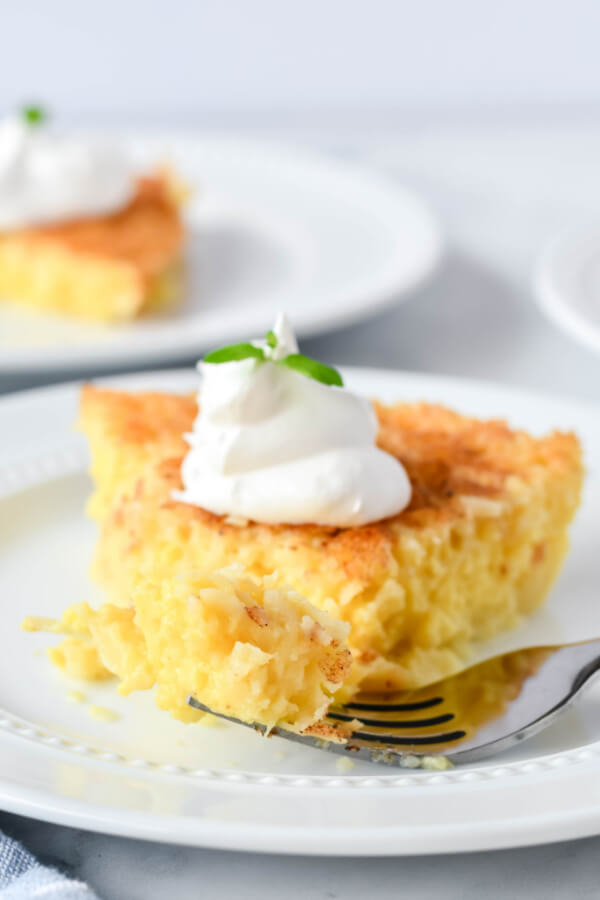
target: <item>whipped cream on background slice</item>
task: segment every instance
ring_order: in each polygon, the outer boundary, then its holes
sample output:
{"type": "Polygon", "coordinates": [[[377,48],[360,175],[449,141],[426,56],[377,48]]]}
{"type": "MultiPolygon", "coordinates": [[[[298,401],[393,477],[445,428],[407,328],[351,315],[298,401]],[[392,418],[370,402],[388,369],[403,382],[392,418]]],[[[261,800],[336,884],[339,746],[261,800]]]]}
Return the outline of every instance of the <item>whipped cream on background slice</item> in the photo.
{"type": "Polygon", "coordinates": [[[199,394],[199,412],[191,434],[186,436],[191,447],[182,465],[183,491],[174,492],[174,498],[221,515],[232,515],[264,523],[317,524],[341,527],[358,526],[397,514],[408,504],[411,492],[409,479],[399,461],[375,446],[378,424],[371,402],[345,389],[327,385],[274,362],[299,350],[286,317],[280,316],[273,330],[278,340],[270,362],[253,359],[222,363],[198,363],[203,379],[199,394]]]}
{"type": "Polygon", "coordinates": [[[19,118],[0,119],[0,230],[10,230],[106,215],[124,208],[131,200],[135,191],[135,178],[130,161],[119,148],[99,139],[57,135],[44,124],[30,124],[19,118]]]}

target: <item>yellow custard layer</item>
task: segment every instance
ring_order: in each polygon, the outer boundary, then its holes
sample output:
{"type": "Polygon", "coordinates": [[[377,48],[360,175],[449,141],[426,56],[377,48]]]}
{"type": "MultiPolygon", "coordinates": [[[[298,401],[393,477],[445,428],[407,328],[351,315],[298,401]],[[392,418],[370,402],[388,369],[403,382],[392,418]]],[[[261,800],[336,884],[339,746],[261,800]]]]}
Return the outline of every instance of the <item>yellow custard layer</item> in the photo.
{"type": "Polygon", "coordinates": [[[259,582],[233,570],[212,574],[192,573],[156,583],[144,581],[136,588],[132,606],[125,608],[107,604],[94,611],[86,602],[69,607],[58,623],[28,618],[22,625],[27,630],[61,631],[67,635],[59,646],[49,651],[51,660],[70,676],[92,680],[118,676],[121,694],[156,687],[155,697],[157,705],[182,721],[193,721],[204,715],[186,704],[190,694],[217,712],[247,721],[302,731],[324,715],[334,693],[348,677],[351,661],[350,652],[343,646],[349,627],[314,607],[294,591],[276,588],[273,576],[259,582]]]}

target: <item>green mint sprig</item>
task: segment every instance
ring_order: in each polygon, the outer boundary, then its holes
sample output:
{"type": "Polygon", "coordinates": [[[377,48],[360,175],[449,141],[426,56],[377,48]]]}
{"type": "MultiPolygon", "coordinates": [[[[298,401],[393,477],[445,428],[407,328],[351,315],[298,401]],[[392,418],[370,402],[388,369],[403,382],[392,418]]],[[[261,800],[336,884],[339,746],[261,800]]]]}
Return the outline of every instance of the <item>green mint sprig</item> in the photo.
{"type": "Polygon", "coordinates": [[[43,123],[47,119],[47,115],[44,109],[40,106],[31,105],[22,108],[22,114],[24,121],[31,126],[37,126],[43,123]]]}
{"type": "Polygon", "coordinates": [[[339,372],[335,369],[302,354],[298,353],[289,355],[279,360],[279,364],[312,378],[325,384],[343,387],[343,380],[339,372]]]}
{"type": "Polygon", "coordinates": [[[227,346],[208,353],[204,358],[204,362],[214,364],[236,361],[252,358],[262,361],[270,361],[291,369],[301,374],[327,385],[343,387],[343,380],[339,372],[334,368],[299,353],[290,354],[278,360],[272,360],[272,351],[277,347],[277,338],[273,331],[268,331],[266,337],[266,348],[258,347],[249,343],[240,343],[227,346]]]}
{"type": "Polygon", "coordinates": [[[207,354],[204,358],[204,362],[213,363],[223,363],[233,361],[238,361],[250,358],[265,359],[264,350],[249,343],[238,343],[218,349],[207,354]]]}

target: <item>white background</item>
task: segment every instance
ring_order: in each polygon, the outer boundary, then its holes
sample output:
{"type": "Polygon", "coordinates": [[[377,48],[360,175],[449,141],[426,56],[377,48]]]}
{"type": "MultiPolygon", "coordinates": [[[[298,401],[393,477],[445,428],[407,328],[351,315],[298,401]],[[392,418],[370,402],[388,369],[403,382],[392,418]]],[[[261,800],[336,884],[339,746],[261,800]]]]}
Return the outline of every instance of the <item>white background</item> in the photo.
{"type": "Polygon", "coordinates": [[[142,120],[188,115],[197,121],[216,112],[235,114],[375,109],[402,110],[541,104],[589,104],[600,100],[600,2],[596,0],[355,0],[125,0],[2,0],[0,7],[0,111],[37,97],[64,114],[130,116],[142,120]]]}

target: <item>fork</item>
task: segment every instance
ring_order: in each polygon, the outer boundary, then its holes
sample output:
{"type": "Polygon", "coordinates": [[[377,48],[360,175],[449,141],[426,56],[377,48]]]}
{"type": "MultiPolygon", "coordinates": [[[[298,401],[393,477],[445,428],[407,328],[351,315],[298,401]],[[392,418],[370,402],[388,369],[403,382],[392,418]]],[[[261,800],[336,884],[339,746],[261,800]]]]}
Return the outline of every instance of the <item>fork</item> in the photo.
{"type": "Polygon", "coordinates": [[[567,708],[600,669],[600,643],[600,639],[581,643],[519,650],[487,660],[425,688],[393,694],[357,694],[346,704],[333,704],[323,720],[303,733],[296,733],[280,727],[270,729],[259,723],[247,723],[215,711],[191,696],[187,698],[190,706],[269,736],[274,735],[352,758],[407,768],[437,768],[482,760],[504,751],[546,728],[567,708]]]}

